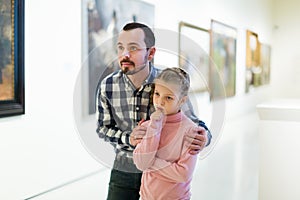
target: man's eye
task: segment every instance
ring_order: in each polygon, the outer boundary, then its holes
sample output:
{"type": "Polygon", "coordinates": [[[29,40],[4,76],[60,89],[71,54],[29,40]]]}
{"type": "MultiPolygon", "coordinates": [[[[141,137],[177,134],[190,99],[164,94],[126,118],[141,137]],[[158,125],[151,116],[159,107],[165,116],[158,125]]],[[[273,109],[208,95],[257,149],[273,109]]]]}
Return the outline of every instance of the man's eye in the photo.
{"type": "Polygon", "coordinates": [[[124,49],[124,47],[122,46],[117,46],[117,50],[119,51],[123,51],[124,49]]]}
{"type": "Polygon", "coordinates": [[[129,49],[129,51],[134,51],[138,50],[138,48],[134,46],[131,46],[129,49]]]}

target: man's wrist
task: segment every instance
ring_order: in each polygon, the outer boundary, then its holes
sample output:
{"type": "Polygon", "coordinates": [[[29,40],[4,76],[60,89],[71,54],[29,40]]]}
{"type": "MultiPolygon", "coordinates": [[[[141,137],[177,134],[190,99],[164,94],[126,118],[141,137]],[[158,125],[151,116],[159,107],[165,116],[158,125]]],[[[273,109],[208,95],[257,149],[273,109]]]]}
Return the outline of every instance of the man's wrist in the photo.
{"type": "Polygon", "coordinates": [[[130,141],[130,136],[132,132],[130,131],[124,131],[123,133],[122,131],[121,141],[122,143],[131,147],[131,148],[135,148],[136,147],[132,145],[130,141]]]}
{"type": "Polygon", "coordinates": [[[208,129],[204,131],[206,131],[206,140],[205,147],[206,147],[210,144],[212,136],[209,130],[208,129]]]}

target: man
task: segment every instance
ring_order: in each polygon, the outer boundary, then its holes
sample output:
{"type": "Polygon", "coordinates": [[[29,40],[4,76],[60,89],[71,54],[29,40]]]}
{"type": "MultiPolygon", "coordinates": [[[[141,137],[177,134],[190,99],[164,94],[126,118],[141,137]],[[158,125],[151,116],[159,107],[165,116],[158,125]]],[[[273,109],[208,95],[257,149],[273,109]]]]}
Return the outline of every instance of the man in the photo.
{"type": "MultiPolygon", "coordinates": [[[[121,70],[115,72],[104,79],[100,86],[98,100],[98,110],[99,114],[97,132],[100,138],[104,138],[105,141],[108,141],[115,147],[116,155],[113,168],[111,172],[108,195],[107,200],[132,200],[139,199],[139,192],[141,180],[141,172],[136,167],[133,162],[132,153],[136,145],[142,138],[146,131],[141,126],[137,126],[139,122],[149,119],[150,115],[153,110],[153,106],[150,100],[152,82],[161,70],[154,67],[151,62],[156,52],[155,45],[155,38],[151,29],[144,24],[136,23],[130,23],[125,25],[119,35],[117,45],[118,59],[121,70]],[[136,135],[130,134],[134,128],[136,135]]],[[[210,141],[211,135],[205,124],[194,116],[191,109],[187,109],[186,114],[195,122],[200,125],[193,135],[186,139],[191,141],[190,154],[198,154],[210,141]]]]}

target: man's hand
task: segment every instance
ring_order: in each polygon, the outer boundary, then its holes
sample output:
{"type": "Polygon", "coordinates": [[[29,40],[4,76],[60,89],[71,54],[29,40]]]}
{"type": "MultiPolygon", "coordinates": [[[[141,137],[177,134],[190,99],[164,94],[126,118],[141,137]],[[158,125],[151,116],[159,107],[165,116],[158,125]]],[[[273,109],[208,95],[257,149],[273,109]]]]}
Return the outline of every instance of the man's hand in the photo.
{"type": "Polygon", "coordinates": [[[187,134],[186,139],[190,145],[189,146],[189,153],[193,155],[199,154],[198,153],[202,150],[203,150],[206,144],[207,140],[207,134],[206,130],[202,127],[198,126],[199,127],[194,128],[194,131],[188,135],[187,134]]]}
{"type": "Polygon", "coordinates": [[[130,136],[130,144],[133,146],[135,146],[140,143],[146,133],[147,128],[140,125],[146,120],[142,119],[139,123],[138,126],[135,127],[132,132],[130,136]]]}

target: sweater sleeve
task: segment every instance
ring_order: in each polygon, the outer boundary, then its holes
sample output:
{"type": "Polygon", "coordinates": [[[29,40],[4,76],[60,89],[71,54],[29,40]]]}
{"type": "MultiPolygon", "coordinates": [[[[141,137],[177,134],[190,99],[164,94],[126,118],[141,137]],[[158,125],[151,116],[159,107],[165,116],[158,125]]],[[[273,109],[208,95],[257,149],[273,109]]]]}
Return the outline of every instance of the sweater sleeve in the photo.
{"type": "Polygon", "coordinates": [[[192,178],[192,176],[196,163],[197,159],[197,155],[192,155],[187,152],[189,151],[186,151],[180,158],[178,161],[174,162],[169,162],[165,160],[155,157],[153,164],[150,170],[156,170],[156,172],[166,179],[166,180],[174,182],[185,182],[192,178]]]}
{"type": "Polygon", "coordinates": [[[152,166],[155,160],[157,150],[159,145],[160,137],[162,126],[162,121],[157,121],[151,120],[147,122],[142,124],[142,126],[147,126],[147,130],[145,135],[141,142],[136,147],[133,153],[133,160],[138,169],[142,170],[143,171],[147,169],[152,166]]]}
{"type": "MultiPolygon", "coordinates": [[[[185,182],[192,178],[192,176],[196,163],[197,159],[197,155],[191,155],[188,150],[187,146],[188,146],[186,141],[184,141],[182,152],[180,157],[177,161],[173,162],[170,162],[160,158],[156,157],[155,158],[153,164],[149,170],[156,170],[156,172],[168,181],[177,182],[185,182]]],[[[189,131],[192,131],[192,128],[190,128],[189,131]]]]}

